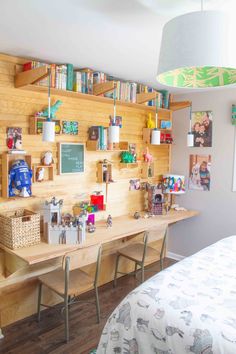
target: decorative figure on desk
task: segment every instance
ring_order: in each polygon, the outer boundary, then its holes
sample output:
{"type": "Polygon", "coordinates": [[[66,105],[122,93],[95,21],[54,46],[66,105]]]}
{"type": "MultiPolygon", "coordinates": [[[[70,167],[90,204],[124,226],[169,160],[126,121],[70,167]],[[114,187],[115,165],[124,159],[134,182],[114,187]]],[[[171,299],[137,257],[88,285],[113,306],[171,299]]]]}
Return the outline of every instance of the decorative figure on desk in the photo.
{"type": "Polygon", "coordinates": [[[112,227],[112,216],[109,214],[107,218],[106,225],[107,223],[107,227],[112,227]]]}
{"type": "Polygon", "coordinates": [[[50,151],[48,151],[44,153],[41,159],[41,161],[42,165],[49,166],[53,164],[54,163],[53,156],[52,152],[50,151]]]}
{"type": "Polygon", "coordinates": [[[90,222],[87,227],[87,231],[90,233],[91,233],[95,232],[96,228],[93,223],[92,225],[92,223],[93,222],[90,222]]]}
{"type": "Polygon", "coordinates": [[[155,127],[155,123],[152,119],[152,115],[150,112],[148,115],[147,124],[147,128],[154,129],[155,127]]]}
{"type": "MultiPolygon", "coordinates": [[[[50,107],[50,118],[53,119],[51,118],[56,118],[56,113],[61,105],[62,105],[62,101],[61,100],[57,100],[55,104],[50,107]]],[[[37,112],[37,114],[35,114],[39,117],[44,117],[49,118],[48,115],[48,107],[46,108],[42,111],[41,112],[37,112]]]]}
{"type": "Polygon", "coordinates": [[[134,213],[134,219],[140,219],[141,217],[140,213],[137,211],[134,213]]]}
{"type": "Polygon", "coordinates": [[[149,150],[147,146],[146,148],[146,152],[143,153],[144,161],[144,162],[151,163],[153,162],[153,158],[151,154],[150,155],[149,150]]]}
{"type": "Polygon", "coordinates": [[[11,197],[16,196],[17,191],[20,191],[19,195],[22,197],[29,197],[32,195],[31,188],[32,180],[31,182],[32,176],[32,172],[25,160],[17,160],[13,162],[13,163],[9,173],[9,197],[11,197]]]}
{"type": "Polygon", "coordinates": [[[44,180],[44,176],[45,170],[43,167],[41,167],[37,169],[36,174],[36,181],[38,182],[42,182],[44,180]]]}

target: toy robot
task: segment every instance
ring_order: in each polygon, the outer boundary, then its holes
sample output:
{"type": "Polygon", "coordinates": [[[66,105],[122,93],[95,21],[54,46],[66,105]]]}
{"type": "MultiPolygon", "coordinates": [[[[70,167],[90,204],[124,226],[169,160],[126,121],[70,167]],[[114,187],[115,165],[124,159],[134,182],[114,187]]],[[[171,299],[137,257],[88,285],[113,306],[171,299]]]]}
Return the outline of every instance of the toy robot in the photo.
{"type": "Polygon", "coordinates": [[[9,197],[15,196],[16,194],[16,190],[20,191],[20,196],[24,197],[28,197],[32,195],[31,188],[32,180],[31,182],[32,176],[32,172],[25,160],[16,160],[12,165],[12,166],[9,173],[9,197]]]}

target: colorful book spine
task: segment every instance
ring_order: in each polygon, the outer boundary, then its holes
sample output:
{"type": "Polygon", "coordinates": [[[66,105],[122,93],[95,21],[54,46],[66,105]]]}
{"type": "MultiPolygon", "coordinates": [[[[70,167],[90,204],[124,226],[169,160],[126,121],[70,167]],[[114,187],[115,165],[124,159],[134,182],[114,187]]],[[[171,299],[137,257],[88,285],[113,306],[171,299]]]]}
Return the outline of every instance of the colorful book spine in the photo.
{"type": "Polygon", "coordinates": [[[73,65],[71,64],[67,64],[67,76],[66,80],[67,78],[66,85],[66,90],[72,91],[73,89],[73,84],[74,76],[73,78],[74,74],[73,65]]]}

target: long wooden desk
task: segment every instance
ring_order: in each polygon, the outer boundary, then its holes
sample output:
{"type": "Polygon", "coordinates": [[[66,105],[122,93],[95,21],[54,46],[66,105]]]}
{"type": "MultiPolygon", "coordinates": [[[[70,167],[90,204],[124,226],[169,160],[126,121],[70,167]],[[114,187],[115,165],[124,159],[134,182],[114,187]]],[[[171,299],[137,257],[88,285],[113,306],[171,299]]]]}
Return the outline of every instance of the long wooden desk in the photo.
{"type": "Polygon", "coordinates": [[[165,215],[156,216],[148,219],[141,218],[137,220],[133,218],[133,216],[129,215],[113,218],[113,223],[112,227],[107,228],[105,221],[96,222],[96,230],[93,234],[86,233],[86,240],[83,244],[75,245],[52,245],[42,242],[37,245],[19,249],[20,250],[12,250],[0,244],[0,247],[4,250],[20,258],[25,261],[30,265],[63,256],[67,252],[76,249],[79,247],[84,247],[98,243],[104,244],[110,242],[143,232],[149,229],[154,228],[157,223],[164,223],[170,225],[179,221],[190,218],[199,214],[197,211],[188,210],[186,211],[177,211],[171,212],[165,215]]]}
{"type": "MultiPolygon", "coordinates": [[[[137,235],[146,230],[154,228],[158,223],[169,225],[198,215],[200,212],[188,210],[188,211],[171,212],[166,215],[157,216],[152,218],[135,220],[132,215],[113,218],[113,226],[107,229],[105,221],[96,222],[96,232],[91,234],[87,233],[85,243],[78,245],[52,245],[42,242],[37,245],[16,250],[11,250],[0,244],[0,257],[5,265],[5,277],[0,278],[0,330],[1,327],[35,313],[36,309],[37,287],[38,283],[37,279],[39,275],[52,271],[60,266],[61,262],[61,257],[67,252],[75,249],[79,247],[85,247],[93,244],[100,243],[103,245],[103,253],[100,277],[100,284],[104,284],[108,282],[112,279],[116,250],[128,243],[137,241],[137,235]]],[[[52,293],[44,291],[44,296],[47,303],[52,305],[60,301],[58,298],[53,297],[52,293]]],[[[124,261],[121,266],[125,272],[129,272],[133,270],[133,264],[124,261]]],[[[95,265],[90,265],[86,271],[93,275],[95,269],[95,265]]],[[[161,245],[163,235],[160,235],[159,241],[155,242],[157,248],[161,245]]]]}

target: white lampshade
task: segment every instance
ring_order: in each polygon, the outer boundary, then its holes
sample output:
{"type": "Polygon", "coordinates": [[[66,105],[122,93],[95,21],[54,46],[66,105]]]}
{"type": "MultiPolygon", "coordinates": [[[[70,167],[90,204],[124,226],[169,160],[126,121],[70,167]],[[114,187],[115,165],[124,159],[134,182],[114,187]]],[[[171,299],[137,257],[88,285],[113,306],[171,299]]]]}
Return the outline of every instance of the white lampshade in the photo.
{"type": "Polygon", "coordinates": [[[186,14],[175,18],[171,20],[165,25],[163,30],[157,77],[157,81],[165,85],[175,87],[198,88],[222,86],[236,83],[236,69],[235,55],[233,55],[234,43],[230,43],[232,33],[229,29],[230,24],[226,16],[223,12],[215,11],[200,11],[186,14]]]}
{"type": "Polygon", "coordinates": [[[120,139],[119,140],[120,131],[120,127],[118,126],[109,126],[108,129],[108,143],[119,143],[120,139]]]}
{"type": "Polygon", "coordinates": [[[42,140],[46,142],[54,142],[55,140],[55,122],[51,121],[46,121],[44,122],[43,123],[43,131],[42,140]]]}
{"type": "Polygon", "coordinates": [[[194,134],[190,132],[189,132],[187,136],[187,146],[190,147],[194,147],[194,134]]]}
{"type": "Polygon", "coordinates": [[[160,145],[160,130],[159,130],[156,128],[152,130],[151,139],[151,144],[154,145],[160,145]]]}

